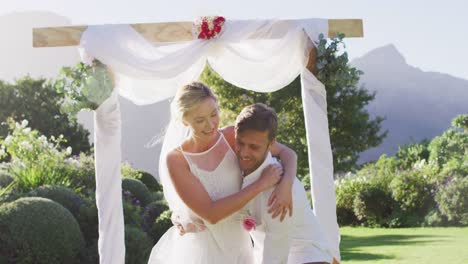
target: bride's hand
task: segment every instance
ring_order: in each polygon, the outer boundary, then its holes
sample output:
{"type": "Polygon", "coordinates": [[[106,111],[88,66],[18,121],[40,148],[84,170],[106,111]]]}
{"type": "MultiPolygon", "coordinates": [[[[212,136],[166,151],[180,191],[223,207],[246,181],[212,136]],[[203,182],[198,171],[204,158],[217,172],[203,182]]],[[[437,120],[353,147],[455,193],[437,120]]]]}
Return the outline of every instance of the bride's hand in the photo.
{"type": "Polygon", "coordinates": [[[262,175],[258,181],[260,184],[262,190],[264,190],[268,189],[272,187],[279,182],[283,173],[283,168],[281,165],[277,164],[270,164],[262,171],[262,175]]]}
{"type": "Polygon", "coordinates": [[[268,202],[268,206],[270,206],[268,213],[273,213],[272,216],[273,219],[277,217],[281,213],[280,222],[282,222],[289,211],[289,216],[291,217],[293,213],[292,187],[293,184],[286,182],[283,179],[276,187],[270,196],[268,202]]]}
{"type": "Polygon", "coordinates": [[[179,235],[183,236],[187,233],[195,233],[205,231],[206,227],[203,221],[199,218],[191,219],[190,222],[183,222],[178,214],[174,213],[173,213],[171,217],[171,222],[172,220],[173,225],[177,227],[179,231],[179,235]]]}

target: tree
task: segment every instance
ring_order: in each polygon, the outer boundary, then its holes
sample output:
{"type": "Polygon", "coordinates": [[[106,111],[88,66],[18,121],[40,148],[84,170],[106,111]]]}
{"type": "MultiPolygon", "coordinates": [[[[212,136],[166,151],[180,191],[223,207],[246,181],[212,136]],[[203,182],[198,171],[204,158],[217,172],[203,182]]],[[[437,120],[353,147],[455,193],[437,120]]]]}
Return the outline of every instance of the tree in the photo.
{"type": "MultiPolygon", "coordinates": [[[[344,34],[328,41],[321,36],[317,45],[317,78],[325,85],[327,92],[328,116],[332,149],[335,171],[349,171],[355,166],[360,152],[379,145],[385,137],[387,132],[380,133],[381,123],[384,119],[379,116],[372,120],[364,107],[375,98],[375,93],[371,94],[363,87],[357,88],[360,76],[363,72],[349,66],[347,53],[339,51],[343,43],[344,34]]],[[[262,102],[274,108],[277,112],[279,121],[278,140],[295,150],[298,155],[298,175],[303,176],[308,174],[307,144],[301,95],[301,86],[299,77],[284,89],[271,93],[258,93],[242,89],[226,82],[207,66],[200,79],[211,87],[218,96],[222,113],[223,125],[234,124],[235,117],[245,106],[258,102],[262,102]]]]}
{"type": "Polygon", "coordinates": [[[73,150],[73,154],[90,151],[90,145],[88,140],[89,132],[75,120],[70,120],[67,115],[60,113],[60,101],[62,96],[56,92],[54,86],[44,79],[33,79],[28,76],[18,80],[13,84],[0,81],[0,137],[5,138],[8,133],[8,127],[5,120],[10,117],[18,121],[25,119],[29,121],[29,125],[32,129],[36,129],[47,137],[63,135],[68,141],[63,145],[71,146],[73,150]]]}

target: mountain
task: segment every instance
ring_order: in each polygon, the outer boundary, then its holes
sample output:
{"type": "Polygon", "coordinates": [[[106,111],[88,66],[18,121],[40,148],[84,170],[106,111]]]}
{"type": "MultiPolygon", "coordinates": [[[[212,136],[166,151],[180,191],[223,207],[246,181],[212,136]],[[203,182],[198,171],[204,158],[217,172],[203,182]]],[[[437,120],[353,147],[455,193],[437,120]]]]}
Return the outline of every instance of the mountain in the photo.
{"type": "MultiPolygon", "coordinates": [[[[11,82],[28,74],[35,78],[43,77],[48,78],[55,78],[61,67],[75,65],[79,60],[79,53],[75,47],[32,48],[32,27],[41,27],[66,26],[71,25],[70,20],[55,13],[34,11],[7,14],[0,17],[0,31],[3,35],[0,45],[0,79],[11,82]]],[[[157,162],[160,148],[159,144],[152,148],[144,148],[145,144],[150,141],[152,137],[160,133],[169,118],[169,103],[166,101],[147,106],[137,106],[124,98],[120,98],[122,117],[122,159],[129,162],[135,167],[157,175],[157,162]]],[[[93,114],[89,112],[81,112],[78,116],[79,122],[91,132],[90,141],[93,142],[93,114]]]]}
{"type": "Polygon", "coordinates": [[[462,79],[438,72],[426,72],[407,63],[403,55],[398,51],[394,45],[388,45],[373,50],[351,62],[353,66],[363,71],[360,82],[366,89],[372,92],[376,91],[376,97],[366,108],[372,117],[381,116],[386,118],[382,125],[382,131],[389,130],[388,136],[380,146],[367,150],[360,155],[359,163],[378,159],[381,154],[394,155],[398,149],[398,145],[414,142],[420,142],[423,138],[431,139],[449,128],[451,120],[456,116],[463,113],[468,113],[468,80],[462,79]]]}

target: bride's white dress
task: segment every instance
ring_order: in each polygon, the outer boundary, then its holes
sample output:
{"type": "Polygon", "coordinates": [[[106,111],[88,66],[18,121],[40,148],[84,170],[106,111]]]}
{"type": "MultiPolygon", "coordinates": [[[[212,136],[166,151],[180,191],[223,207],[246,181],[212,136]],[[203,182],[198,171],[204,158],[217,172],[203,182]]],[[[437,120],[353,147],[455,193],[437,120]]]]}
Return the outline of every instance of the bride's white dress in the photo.
{"type": "MultiPolygon", "coordinates": [[[[236,213],[214,224],[205,223],[207,228],[203,231],[196,233],[187,233],[181,237],[177,228],[173,226],[165,233],[153,248],[149,260],[149,264],[165,263],[176,264],[180,263],[215,264],[223,263],[224,264],[236,264],[253,263],[252,246],[251,240],[248,232],[242,228],[240,213],[236,213]]],[[[179,148],[183,154],[189,165],[192,173],[201,181],[212,200],[217,200],[235,193],[241,189],[242,183],[242,177],[236,156],[221,132],[219,138],[215,144],[207,151],[199,153],[192,153],[186,152],[179,148]]],[[[195,213],[191,213],[196,217],[195,213]]]]}

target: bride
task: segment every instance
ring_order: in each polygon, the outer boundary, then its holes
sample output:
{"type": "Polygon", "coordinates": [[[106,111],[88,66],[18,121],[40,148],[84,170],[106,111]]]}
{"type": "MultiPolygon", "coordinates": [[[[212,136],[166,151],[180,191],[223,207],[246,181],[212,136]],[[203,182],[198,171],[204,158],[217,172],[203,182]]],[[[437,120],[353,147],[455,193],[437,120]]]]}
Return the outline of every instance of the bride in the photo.
{"type": "MultiPolygon", "coordinates": [[[[174,226],[165,233],[154,247],[149,260],[149,264],[164,263],[197,263],[202,264],[217,263],[253,263],[252,244],[248,231],[242,229],[241,220],[242,216],[239,210],[258,194],[278,183],[283,173],[283,168],[279,166],[271,166],[265,169],[261,177],[253,184],[246,188],[241,190],[242,182],[242,175],[238,165],[238,161],[233,149],[234,143],[234,131],[232,127],[219,129],[219,119],[217,99],[211,90],[201,82],[194,82],[185,86],[179,91],[174,100],[177,111],[178,120],[190,129],[190,135],[179,145],[166,154],[166,163],[170,187],[175,190],[174,194],[185,207],[185,211],[171,209],[178,218],[176,222],[196,223],[197,219],[203,219],[202,223],[195,227],[196,231],[181,235],[178,228],[174,226]]],[[[273,217],[291,210],[291,192],[290,187],[283,187],[280,182],[276,188],[273,199],[277,202],[272,206],[273,217]]],[[[295,174],[296,168],[296,156],[292,150],[281,144],[277,143],[272,147],[272,154],[280,157],[284,163],[284,174],[295,174]]]]}

